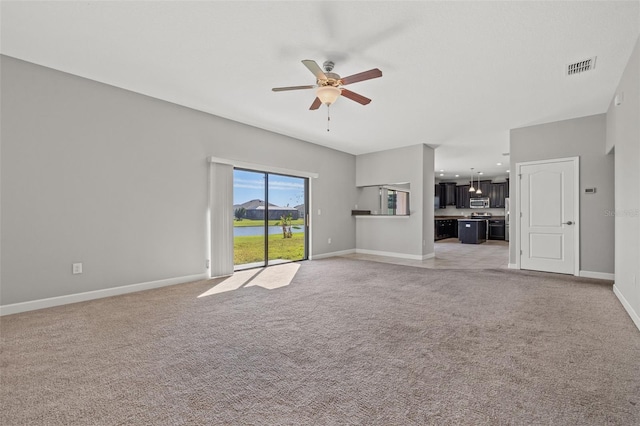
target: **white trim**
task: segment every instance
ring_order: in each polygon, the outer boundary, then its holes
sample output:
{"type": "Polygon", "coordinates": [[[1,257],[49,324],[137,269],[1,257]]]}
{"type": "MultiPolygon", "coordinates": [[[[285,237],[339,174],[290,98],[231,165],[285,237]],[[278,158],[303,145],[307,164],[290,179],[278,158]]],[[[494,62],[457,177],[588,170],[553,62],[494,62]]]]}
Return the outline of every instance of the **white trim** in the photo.
{"type": "Polygon", "coordinates": [[[521,269],[521,248],[520,233],[521,197],[520,193],[521,179],[521,167],[539,164],[544,164],[560,162],[574,162],[574,201],[575,217],[574,222],[575,226],[574,239],[574,276],[580,276],[580,215],[580,156],[571,157],[521,162],[516,162],[516,175],[517,183],[515,187],[515,214],[510,215],[517,220],[511,222],[515,222],[515,233],[514,237],[516,252],[516,269],[521,269]]]}
{"type": "Polygon", "coordinates": [[[225,164],[240,168],[267,172],[294,176],[299,177],[318,178],[320,174],[313,172],[301,171],[297,170],[266,165],[242,161],[211,156],[207,159],[211,163],[216,163],[225,164]]]}
{"type": "Polygon", "coordinates": [[[354,254],[356,252],[355,249],[347,249],[349,250],[344,250],[340,251],[325,253],[309,256],[309,260],[315,260],[332,257],[341,256],[350,254],[354,254]]]}
{"type": "Polygon", "coordinates": [[[582,270],[578,272],[580,277],[599,279],[604,280],[614,281],[615,277],[616,276],[612,273],[607,273],[591,271],[586,271],[582,270]]]}
{"type": "Polygon", "coordinates": [[[640,330],[640,316],[633,309],[630,304],[618,289],[614,283],[613,289],[614,293],[617,297],[627,312],[638,329],[640,330]]]}
{"type": "Polygon", "coordinates": [[[209,278],[209,273],[198,274],[128,285],[92,291],[29,301],[0,306],[0,316],[13,314],[40,309],[103,298],[157,288],[162,287],[207,279],[209,278]]]}
{"type": "Polygon", "coordinates": [[[361,249],[356,248],[355,252],[358,254],[367,254],[372,255],[392,257],[413,260],[426,260],[435,257],[435,253],[431,253],[424,255],[414,255],[402,253],[391,252],[381,251],[375,250],[361,249]]]}
{"type": "Polygon", "coordinates": [[[515,263],[508,263],[508,269],[520,269],[518,265],[515,263]]]}

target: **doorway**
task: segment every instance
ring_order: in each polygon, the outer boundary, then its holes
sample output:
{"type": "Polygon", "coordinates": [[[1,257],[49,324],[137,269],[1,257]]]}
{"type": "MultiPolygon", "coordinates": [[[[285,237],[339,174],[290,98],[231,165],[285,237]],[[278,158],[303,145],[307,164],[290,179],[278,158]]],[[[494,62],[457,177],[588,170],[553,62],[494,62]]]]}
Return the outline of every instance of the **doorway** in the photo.
{"type": "Polygon", "coordinates": [[[308,222],[307,218],[308,192],[308,178],[238,168],[233,172],[234,271],[308,259],[308,222]]]}
{"type": "Polygon", "coordinates": [[[579,158],[570,158],[521,163],[517,164],[519,208],[519,242],[516,248],[518,252],[519,267],[522,269],[579,275],[579,158]]]}

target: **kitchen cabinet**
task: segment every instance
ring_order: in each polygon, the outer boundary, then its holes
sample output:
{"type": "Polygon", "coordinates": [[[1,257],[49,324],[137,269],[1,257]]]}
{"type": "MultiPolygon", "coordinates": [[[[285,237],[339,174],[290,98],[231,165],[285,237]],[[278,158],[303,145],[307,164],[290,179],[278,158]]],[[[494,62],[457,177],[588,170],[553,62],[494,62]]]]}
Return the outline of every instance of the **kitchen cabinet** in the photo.
{"type": "Polygon", "coordinates": [[[434,233],[435,241],[443,239],[457,237],[457,219],[435,219],[434,233]]]}
{"type": "Polygon", "coordinates": [[[440,203],[446,206],[456,206],[456,184],[453,182],[442,182],[439,184],[441,188],[440,191],[441,197],[444,201],[440,203]]]}
{"type": "Polygon", "coordinates": [[[491,208],[505,208],[505,200],[508,196],[508,182],[502,182],[500,183],[492,183],[490,189],[489,195],[491,208]]]}
{"type": "Polygon", "coordinates": [[[444,188],[439,184],[435,184],[434,191],[435,198],[436,202],[435,203],[434,208],[439,208],[443,209],[446,208],[446,204],[444,199],[443,190],[444,188]]]}
{"type": "Polygon", "coordinates": [[[475,187],[476,189],[480,188],[482,192],[479,196],[476,191],[474,194],[472,191],[471,196],[472,198],[477,197],[489,197],[490,195],[491,189],[491,185],[492,185],[490,180],[484,180],[486,181],[481,181],[477,183],[475,187]]]}
{"type": "Polygon", "coordinates": [[[470,208],[469,202],[470,198],[470,194],[469,191],[470,185],[457,185],[456,188],[456,208],[470,208]]]}

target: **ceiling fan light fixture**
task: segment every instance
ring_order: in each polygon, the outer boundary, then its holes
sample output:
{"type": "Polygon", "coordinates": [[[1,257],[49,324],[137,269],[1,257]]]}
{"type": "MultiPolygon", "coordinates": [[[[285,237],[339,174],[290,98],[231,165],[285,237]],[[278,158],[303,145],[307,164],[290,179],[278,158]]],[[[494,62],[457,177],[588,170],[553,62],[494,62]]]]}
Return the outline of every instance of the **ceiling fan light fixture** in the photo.
{"type": "Polygon", "coordinates": [[[336,101],[341,94],[341,90],[339,88],[331,86],[322,86],[317,88],[316,94],[317,96],[323,104],[330,105],[336,101]]]}

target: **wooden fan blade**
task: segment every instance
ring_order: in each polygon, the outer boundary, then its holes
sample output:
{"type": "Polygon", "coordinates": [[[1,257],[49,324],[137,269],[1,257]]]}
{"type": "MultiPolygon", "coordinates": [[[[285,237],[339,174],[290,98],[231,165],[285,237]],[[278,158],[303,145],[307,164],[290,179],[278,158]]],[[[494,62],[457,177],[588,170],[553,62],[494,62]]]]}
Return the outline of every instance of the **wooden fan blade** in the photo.
{"type": "Polygon", "coordinates": [[[356,93],[343,88],[341,95],[345,97],[350,99],[363,105],[368,105],[371,101],[372,100],[356,93]]]}
{"type": "Polygon", "coordinates": [[[322,104],[321,100],[320,99],[316,97],[314,101],[310,107],[309,109],[311,110],[315,110],[319,108],[322,104]]]}
{"type": "Polygon", "coordinates": [[[313,85],[308,85],[304,86],[296,86],[284,87],[272,88],[272,91],[276,92],[283,91],[295,90],[308,89],[314,88],[317,86],[313,85]]]}
{"type": "Polygon", "coordinates": [[[343,85],[351,84],[357,82],[375,78],[382,77],[382,71],[376,68],[368,71],[363,72],[342,78],[341,79],[343,85]]]}
{"type": "Polygon", "coordinates": [[[302,60],[302,63],[316,76],[317,80],[327,80],[327,78],[325,74],[318,64],[315,61],[311,60],[302,60]]]}

